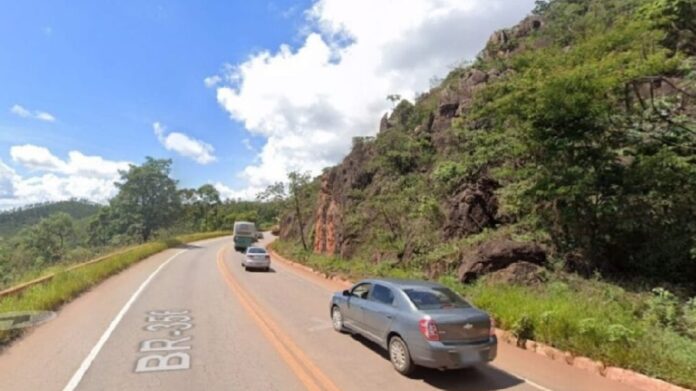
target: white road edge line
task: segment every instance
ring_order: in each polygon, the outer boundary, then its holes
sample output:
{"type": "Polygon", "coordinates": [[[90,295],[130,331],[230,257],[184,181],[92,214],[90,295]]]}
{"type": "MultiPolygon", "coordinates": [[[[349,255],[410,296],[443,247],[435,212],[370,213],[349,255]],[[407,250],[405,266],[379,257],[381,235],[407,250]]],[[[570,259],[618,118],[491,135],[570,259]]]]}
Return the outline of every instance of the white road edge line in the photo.
{"type": "Polygon", "coordinates": [[[501,369],[503,368],[495,367],[510,375],[517,378],[527,384],[542,391],[555,391],[553,390],[545,387],[537,383],[532,381],[527,378],[514,373],[507,370],[501,369]]]}
{"type": "Polygon", "coordinates": [[[77,387],[94,360],[115,329],[132,305],[157,274],[169,263],[175,258],[187,250],[185,249],[178,252],[172,256],[163,263],[154,271],[148,277],[133,294],[109,325],[96,344],[81,364],[68,383],[63,389],[63,391],[74,391],[77,387]]]}

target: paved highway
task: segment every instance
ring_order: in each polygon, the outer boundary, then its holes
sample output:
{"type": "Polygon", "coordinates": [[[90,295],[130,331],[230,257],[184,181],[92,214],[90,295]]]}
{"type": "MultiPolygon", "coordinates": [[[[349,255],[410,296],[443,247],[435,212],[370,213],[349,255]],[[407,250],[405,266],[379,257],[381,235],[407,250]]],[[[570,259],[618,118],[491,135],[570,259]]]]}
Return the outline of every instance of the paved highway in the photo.
{"type": "Polygon", "coordinates": [[[36,328],[0,353],[0,390],[283,390],[338,391],[361,390],[459,390],[476,391],[499,390],[535,391],[637,391],[628,387],[504,344],[500,344],[499,357],[493,364],[479,368],[448,372],[422,370],[413,378],[402,377],[393,370],[384,353],[366,340],[333,332],[329,318],[328,301],[333,291],[340,289],[335,284],[280,262],[274,262],[270,273],[245,272],[240,265],[242,255],[231,250],[231,237],[197,243],[158,254],[111,278],[62,308],[55,319],[36,328]]]}

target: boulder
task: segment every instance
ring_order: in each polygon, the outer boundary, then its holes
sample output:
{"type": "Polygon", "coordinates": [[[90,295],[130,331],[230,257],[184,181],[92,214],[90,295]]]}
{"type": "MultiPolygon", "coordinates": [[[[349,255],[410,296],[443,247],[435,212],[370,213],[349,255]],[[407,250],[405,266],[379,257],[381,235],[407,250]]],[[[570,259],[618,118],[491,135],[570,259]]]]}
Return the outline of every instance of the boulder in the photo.
{"type": "Polygon", "coordinates": [[[509,42],[509,36],[507,31],[505,30],[501,30],[493,33],[491,37],[489,38],[488,45],[491,46],[501,46],[509,42]]]}
{"type": "Polygon", "coordinates": [[[450,119],[454,117],[459,107],[459,103],[457,102],[450,102],[452,103],[447,102],[449,103],[444,103],[439,106],[438,112],[440,117],[444,117],[445,118],[450,119]]]}
{"type": "Polygon", "coordinates": [[[536,285],[545,282],[546,278],[544,272],[544,268],[538,265],[525,261],[524,261],[511,264],[505,268],[492,273],[487,276],[487,280],[496,283],[515,285],[536,285]]]}
{"type": "Polygon", "coordinates": [[[489,76],[487,73],[482,71],[478,69],[472,69],[469,76],[466,80],[466,84],[473,86],[478,85],[484,83],[488,80],[489,76]]]}
{"type": "Polygon", "coordinates": [[[482,232],[484,229],[495,225],[498,204],[495,192],[498,186],[497,182],[483,178],[475,183],[468,183],[462,186],[455,196],[448,201],[447,211],[447,220],[444,227],[444,231],[446,239],[458,238],[464,236],[482,232]]]}
{"type": "MultiPolygon", "coordinates": [[[[461,262],[458,273],[459,280],[464,283],[471,282],[482,276],[508,267],[513,264],[523,262],[539,266],[545,265],[547,260],[546,252],[540,245],[533,243],[524,243],[507,240],[493,240],[485,243],[481,245],[474,251],[464,256],[461,262]]],[[[527,266],[520,266],[518,270],[524,270],[527,266]]]]}
{"type": "Polygon", "coordinates": [[[528,36],[534,32],[542,28],[543,26],[543,20],[538,16],[530,16],[525,19],[518,25],[514,28],[515,32],[515,36],[519,38],[528,36]]]}

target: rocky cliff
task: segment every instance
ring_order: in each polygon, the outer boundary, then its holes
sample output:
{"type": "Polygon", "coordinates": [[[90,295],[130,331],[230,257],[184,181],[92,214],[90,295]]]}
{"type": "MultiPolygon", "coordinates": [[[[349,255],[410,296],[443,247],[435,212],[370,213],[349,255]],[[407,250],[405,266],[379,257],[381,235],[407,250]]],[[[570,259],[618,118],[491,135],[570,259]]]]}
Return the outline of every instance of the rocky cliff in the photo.
{"type": "MultiPolygon", "coordinates": [[[[693,132],[694,115],[694,44],[687,39],[693,31],[693,21],[658,26],[640,17],[646,12],[667,13],[657,2],[642,0],[602,2],[561,0],[540,4],[536,12],[516,26],[494,33],[473,65],[453,70],[439,86],[418,97],[414,103],[403,101],[381,119],[379,134],[373,138],[357,138],[345,161],[322,174],[310,224],[314,251],[349,259],[353,257],[419,266],[432,276],[456,272],[464,282],[483,274],[503,270],[513,280],[530,281],[550,256],[568,260],[568,267],[577,271],[630,268],[630,262],[607,265],[593,258],[647,251],[686,251],[694,243],[687,228],[661,225],[663,230],[677,233],[686,242],[662,250],[636,242],[652,235],[653,219],[636,216],[622,204],[649,205],[665,201],[682,205],[666,214],[696,216],[686,199],[674,199],[675,189],[691,187],[694,182],[686,178],[694,173],[693,132]],[[667,187],[644,180],[645,170],[662,152],[684,164],[667,187]],[[616,232],[610,225],[610,217],[631,220],[624,232],[616,232]],[[652,190],[665,192],[650,200],[640,198],[640,193],[652,190]],[[583,177],[582,168],[602,174],[583,177]],[[661,45],[661,49],[645,49],[651,44],[661,45]],[[670,31],[661,39],[657,31],[670,31]]],[[[293,217],[287,215],[283,237],[293,237],[293,217]]],[[[671,175],[652,166],[654,175],[671,175]]]]}
{"type": "MultiPolygon", "coordinates": [[[[367,198],[381,193],[381,185],[386,179],[379,177],[381,173],[370,168],[372,160],[378,152],[376,147],[367,140],[356,140],[352,150],[342,163],[328,170],[321,178],[321,188],[315,209],[313,247],[314,252],[340,256],[347,259],[354,255],[356,248],[365,239],[359,232],[349,233],[344,224],[344,211],[356,207],[360,201],[350,198],[352,190],[366,191],[367,198]]],[[[470,68],[457,71],[450,75],[447,88],[436,89],[420,97],[416,104],[430,105],[435,102],[434,109],[427,112],[422,121],[410,129],[404,129],[409,123],[409,110],[402,107],[383,117],[380,123],[380,134],[391,131],[403,131],[423,136],[430,141],[437,154],[448,155],[457,143],[453,143],[452,122],[466,117],[472,105],[475,94],[490,82],[505,77],[504,73],[496,69],[485,70],[470,68]]],[[[444,214],[440,222],[440,237],[445,240],[455,239],[479,233],[488,228],[495,227],[500,221],[496,191],[499,185],[495,180],[484,175],[462,183],[452,195],[440,201],[440,207],[444,214]]],[[[511,46],[509,37],[524,38],[543,28],[543,20],[537,16],[530,16],[517,26],[494,33],[481,57],[488,60],[509,57],[522,48],[511,46]]],[[[493,265],[494,270],[503,269],[513,262],[526,260],[530,257],[508,254],[510,259],[500,265],[493,265]]],[[[537,246],[535,264],[544,264],[539,260],[546,260],[542,250],[537,246]]],[[[366,223],[380,224],[377,210],[372,210],[375,220],[366,223]]],[[[379,254],[371,254],[371,258],[379,258],[379,254]]],[[[423,171],[428,171],[431,167],[423,167],[423,171]]]]}

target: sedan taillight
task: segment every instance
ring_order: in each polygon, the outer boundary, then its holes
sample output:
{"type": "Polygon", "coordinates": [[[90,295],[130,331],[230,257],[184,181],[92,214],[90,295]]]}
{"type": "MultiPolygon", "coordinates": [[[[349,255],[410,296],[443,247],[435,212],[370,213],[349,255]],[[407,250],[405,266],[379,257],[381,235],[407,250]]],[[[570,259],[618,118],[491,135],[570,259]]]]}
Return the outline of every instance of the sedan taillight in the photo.
{"type": "Polygon", "coordinates": [[[496,328],[496,324],[494,318],[491,317],[490,320],[490,324],[489,337],[493,337],[497,334],[495,334],[496,328]]]}
{"type": "Polygon", "coordinates": [[[420,331],[428,341],[439,341],[440,339],[439,331],[436,324],[434,320],[428,316],[427,316],[419,321],[419,329],[420,331]]]}

